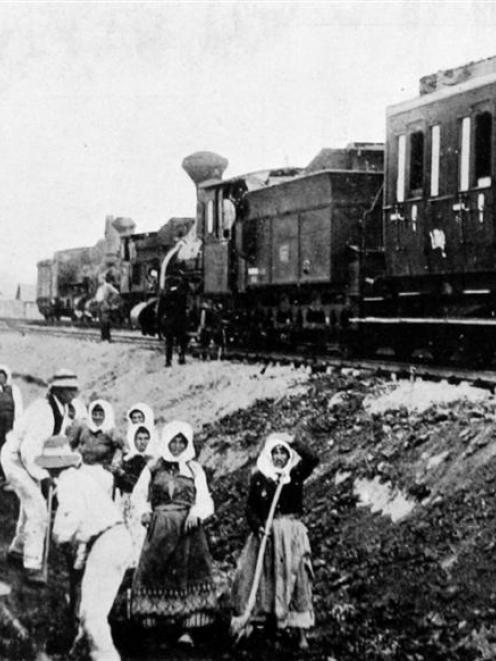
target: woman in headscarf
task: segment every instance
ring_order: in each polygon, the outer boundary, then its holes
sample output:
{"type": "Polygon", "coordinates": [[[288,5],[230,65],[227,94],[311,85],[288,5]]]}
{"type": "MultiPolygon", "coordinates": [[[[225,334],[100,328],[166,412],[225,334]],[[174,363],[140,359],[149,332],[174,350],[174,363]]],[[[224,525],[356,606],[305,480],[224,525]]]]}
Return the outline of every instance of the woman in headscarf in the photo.
{"type": "Polygon", "coordinates": [[[132,495],[132,502],[148,530],[133,581],[132,594],[132,613],[145,626],[154,626],[158,624],[173,624],[187,634],[182,636],[183,642],[192,642],[187,631],[211,624],[214,620],[217,603],[212,577],[211,558],[202,522],[214,513],[214,508],[202,467],[196,462],[192,428],[187,422],[173,421],[166,425],[162,432],[160,457],[143,470],[132,495]]]}
{"type": "Polygon", "coordinates": [[[311,551],[306,527],[300,519],[303,512],[303,484],[318,463],[318,459],[301,443],[296,443],[288,433],[274,433],[269,435],[257,460],[256,469],[251,478],[246,513],[251,531],[239,560],[233,586],[232,597],[234,614],[240,618],[244,614],[254,580],[257,558],[269,512],[279,481],[282,485],[264,555],[262,572],[250,621],[274,625],[279,629],[294,628],[299,631],[299,645],[301,649],[308,649],[306,632],[314,623],[314,614],[312,602],[312,580],[311,551]]]}
{"type": "Polygon", "coordinates": [[[100,465],[114,473],[122,458],[124,444],[122,439],[116,431],[114,413],[112,406],[107,400],[98,399],[91,402],[88,408],[88,419],[75,422],[70,437],[70,442],[72,449],[76,449],[81,455],[83,463],[87,465],[100,465]]]}
{"type": "MultiPolygon", "coordinates": [[[[148,446],[148,452],[151,454],[158,454],[159,439],[157,437],[157,432],[155,426],[155,417],[152,408],[147,404],[143,402],[137,402],[130,407],[126,413],[127,427],[127,434],[134,434],[130,430],[137,425],[145,425],[151,434],[150,442],[148,446]]],[[[132,447],[132,445],[128,443],[128,447],[132,447]]]]}
{"type": "Polygon", "coordinates": [[[131,406],[126,413],[126,417],[128,425],[144,424],[148,426],[154,426],[154,416],[152,408],[148,404],[141,402],[137,402],[131,406]]]}
{"type": "Polygon", "coordinates": [[[115,498],[119,505],[133,541],[133,558],[132,567],[136,566],[143,543],[146,531],[136,514],[131,502],[131,494],[144,468],[153,457],[151,443],[152,431],[144,422],[140,424],[130,424],[127,435],[127,444],[130,449],[124,456],[120,466],[114,470],[114,483],[116,491],[115,498]]]}
{"type": "MultiPolygon", "coordinates": [[[[0,365],[0,451],[5,442],[7,433],[13,428],[14,422],[22,416],[23,408],[22,396],[18,387],[12,383],[12,376],[10,368],[6,365],[0,365]]],[[[6,480],[3,470],[0,463],[0,484],[4,484],[6,480]]]]}

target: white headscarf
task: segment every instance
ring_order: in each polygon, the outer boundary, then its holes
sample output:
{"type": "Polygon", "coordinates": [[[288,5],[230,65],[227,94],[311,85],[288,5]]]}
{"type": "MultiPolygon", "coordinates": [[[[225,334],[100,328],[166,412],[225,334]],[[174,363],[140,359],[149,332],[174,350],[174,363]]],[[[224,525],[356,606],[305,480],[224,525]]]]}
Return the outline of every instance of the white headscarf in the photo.
{"type": "Polygon", "coordinates": [[[283,432],[279,433],[273,433],[268,436],[266,440],[263,448],[257,460],[256,464],[259,471],[268,478],[277,481],[281,475],[283,484],[289,483],[291,479],[290,472],[294,465],[295,454],[288,443],[293,440],[291,435],[283,432]],[[282,446],[288,452],[289,456],[287,463],[283,468],[279,468],[274,465],[272,455],[272,450],[277,446],[282,446]]]}
{"type": "MultiPolygon", "coordinates": [[[[183,475],[194,479],[196,494],[195,500],[190,509],[190,514],[196,516],[203,520],[212,515],[214,511],[214,504],[208,488],[205,472],[198,462],[194,460],[196,454],[193,443],[193,430],[190,424],[176,420],[165,425],[162,431],[160,456],[166,461],[179,463],[179,473],[183,475]],[[178,434],[182,434],[188,443],[185,449],[177,458],[171,454],[168,446],[171,440],[178,434]]],[[[151,478],[150,468],[146,467],[143,471],[133,492],[132,499],[133,504],[139,514],[152,510],[149,496],[149,486],[151,478]]]]}
{"type": "Polygon", "coordinates": [[[143,413],[144,417],[144,422],[138,424],[143,424],[150,428],[154,428],[154,416],[152,408],[147,404],[142,402],[138,402],[131,406],[126,413],[126,417],[129,425],[136,424],[131,421],[131,413],[135,411],[139,411],[143,413]]]}
{"type": "Polygon", "coordinates": [[[179,470],[181,474],[190,476],[192,471],[188,469],[187,463],[196,457],[196,452],[193,443],[193,430],[190,424],[182,421],[174,420],[164,426],[161,437],[160,454],[165,461],[179,463],[179,470]],[[182,434],[187,442],[186,447],[182,453],[176,457],[170,452],[169,445],[170,441],[178,434],[182,434]]]}
{"type": "Polygon", "coordinates": [[[12,385],[12,373],[10,368],[6,365],[2,364],[1,366],[0,364],[0,371],[4,372],[6,375],[6,385],[12,385]]]}
{"type": "Polygon", "coordinates": [[[115,418],[112,405],[107,400],[98,399],[91,402],[88,408],[88,428],[93,432],[101,431],[105,433],[110,431],[115,428],[115,418]],[[104,419],[101,425],[97,426],[92,419],[92,413],[95,407],[97,406],[102,408],[104,412],[104,419]]]}
{"type": "Polygon", "coordinates": [[[154,439],[153,436],[153,430],[145,423],[137,423],[139,424],[129,425],[127,433],[127,444],[129,448],[129,452],[125,455],[124,460],[127,461],[135,456],[152,457],[154,447],[153,443],[154,439]],[[143,451],[138,450],[135,442],[137,433],[141,430],[147,431],[150,437],[148,444],[145,450],[143,451]]]}

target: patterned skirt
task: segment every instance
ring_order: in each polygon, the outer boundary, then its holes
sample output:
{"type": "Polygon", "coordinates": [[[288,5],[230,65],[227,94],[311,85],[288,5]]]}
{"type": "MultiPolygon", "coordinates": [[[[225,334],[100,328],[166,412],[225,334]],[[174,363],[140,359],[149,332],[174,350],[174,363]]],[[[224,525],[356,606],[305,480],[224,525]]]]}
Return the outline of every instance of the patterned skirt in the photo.
{"type": "MultiPolygon", "coordinates": [[[[311,553],[306,526],[296,518],[289,516],[274,519],[272,533],[269,538],[265,550],[263,568],[253,611],[251,617],[252,621],[263,621],[269,616],[275,616],[278,628],[294,627],[307,629],[314,625],[314,614],[312,602],[312,592],[313,572],[311,562],[311,553]]],[[[260,537],[251,532],[239,559],[232,591],[232,605],[236,616],[242,615],[246,606],[253,582],[260,542],[260,537]]]]}
{"type": "Polygon", "coordinates": [[[131,610],[132,616],[140,621],[145,626],[155,626],[159,624],[172,624],[187,628],[202,627],[214,622],[217,609],[217,600],[212,575],[212,562],[205,533],[201,524],[187,532],[184,531],[184,525],[188,512],[186,508],[176,509],[157,508],[154,512],[147,533],[132,585],[131,610]]]}

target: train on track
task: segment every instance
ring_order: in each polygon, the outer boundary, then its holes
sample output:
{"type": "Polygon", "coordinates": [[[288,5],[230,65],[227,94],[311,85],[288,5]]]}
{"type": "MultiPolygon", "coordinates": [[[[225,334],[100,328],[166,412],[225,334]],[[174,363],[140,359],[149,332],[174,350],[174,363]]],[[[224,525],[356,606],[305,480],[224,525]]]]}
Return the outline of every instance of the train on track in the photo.
{"type": "Polygon", "coordinates": [[[172,218],[155,232],[139,233],[134,232],[135,224],[130,218],[107,216],[104,239],[93,246],[56,251],[52,258],[37,262],[37,304],[40,312],[47,321],[58,321],[64,317],[79,325],[89,325],[97,319],[96,291],[103,276],[110,276],[110,281],[119,289],[122,304],[114,313],[114,322],[124,326],[129,324],[131,310],[138,304],[146,302],[157,295],[158,274],[164,257],[181,236],[186,235],[194,222],[194,218],[172,218]]]}
{"type": "Polygon", "coordinates": [[[183,166],[195,183],[197,195],[196,214],[165,240],[163,228],[140,244],[136,234],[122,232],[117,267],[121,292],[128,299],[127,311],[138,304],[139,314],[148,330],[155,324],[156,301],[167,294],[167,279],[178,274],[188,282],[190,315],[196,324],[203,309],[215,311],[213,325],[223,325],[225,341],[243,346],[309,348],[325,352],[337,347],[369,354],[385,348],[406,359],[418,350],[444,361],[455,357],[486,365],[494,356],[496,323],[496,239],[493,172],[496,141],[493,120],[496,109],[496,57],[422,77],[419,96],[386,109],[386,144],[353,142],[344,149],[323,149],[307,167],[273,169],[222,179],[228,161],[211,152],[198,152],[184,159],[183,166]]]}

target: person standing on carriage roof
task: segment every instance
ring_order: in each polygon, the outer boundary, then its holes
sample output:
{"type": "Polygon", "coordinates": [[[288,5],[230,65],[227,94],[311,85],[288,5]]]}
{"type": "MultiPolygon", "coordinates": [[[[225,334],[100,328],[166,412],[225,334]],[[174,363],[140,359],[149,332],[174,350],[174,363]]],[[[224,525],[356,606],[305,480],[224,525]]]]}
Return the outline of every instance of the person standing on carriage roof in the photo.
{"type": "Polygon", "coordinates": [[[9,546],[8,555],[9,560],[22,562],[26,580],[31,583],[40,585],[47,582],[42,570],[44,544],[48,523],[47,499],[50,488],[54,483],[48,471],[37,464],[37,460],[42,454],[45,441],[51,436],[63,435],[72,422],[69,412],[69,405],[78,392],[78,378],[71,370],[61,369],[53,376],[46,397],[35,400],[16,423],[14,429],[7,434],[7,439],[1,451],[1,461],[4,472],[20,501],[20,510],[14,538],[9,546]]]}
{"type": "MultiPolygon", "coordinates": [[[[5,365],[0,365],[0,452],[5,442],[7,433],[13,428],[15,420],[21,417],[23,410],[23,404],[21,392],[17,386],[12,384],[12,376],[10,368],[5,365]]],[[[0,486],[6,482],[3,470],[0,463],[0,486]]]]}

